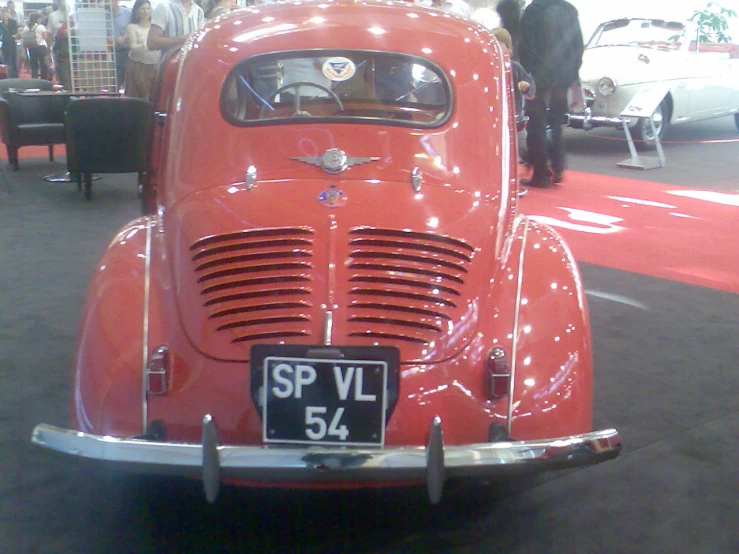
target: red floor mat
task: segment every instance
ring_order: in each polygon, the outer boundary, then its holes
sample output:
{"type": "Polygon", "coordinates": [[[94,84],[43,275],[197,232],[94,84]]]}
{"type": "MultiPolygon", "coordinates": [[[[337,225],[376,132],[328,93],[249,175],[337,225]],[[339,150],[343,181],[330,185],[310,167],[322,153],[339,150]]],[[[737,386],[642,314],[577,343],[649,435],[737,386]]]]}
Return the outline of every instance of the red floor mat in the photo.
{"type": "MultiPolygon", "coordinates": [[[[26,146],[19,149],[19,159],[45,158],[48,159],[48,146],[26,146]]],[[[62,157],[66,156],[65,144],[58,144],[54,146],[54,153],[55,161],[57,157],[62,157]]],[[[0,160],[8,160],[8,157],[6,148],[0,148],[0,160]]]]}
{"type": "Polygon", "coordinates": [[[673,186],[645,181],[569,171],[561,185],[546,189],[531,189],[521,202],[522,212],[556,228],[564,237],[578,261],[739,293],[739,194],[673,186]]]}

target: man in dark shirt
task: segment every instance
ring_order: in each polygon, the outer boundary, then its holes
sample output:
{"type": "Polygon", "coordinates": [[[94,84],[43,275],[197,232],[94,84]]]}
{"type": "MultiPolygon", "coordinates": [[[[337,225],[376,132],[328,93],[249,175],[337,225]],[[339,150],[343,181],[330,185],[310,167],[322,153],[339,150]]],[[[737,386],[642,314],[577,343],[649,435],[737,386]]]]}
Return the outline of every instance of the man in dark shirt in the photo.
{"type": "Polygon", "coordinates": [[[16,41],[19,33],[18,28],[18,23],[14,20],[9,18],[9,11],[7,7],[0,10],[0,40],[2,40],[2,57],[8,71],[8,78],[18,78],[19,74],[18,67],[18,51],[16,41]]]}
{"type": "Polygon", "coordinates": [[[565,0],[534,0],[526,9],[521,21],[522,34],[519,49],[520,61],[536,82],[537,97],[526,105],[526,114],[529,118],[527,133],[528,160],[534,168],[532,178],[520,181],[525,185],[539,187],[548,187],[552,182],[557,183],[561,182],[565,164],[565,156],[561,138],[561,128],[567,109],[567,89],[577,81],[584,48],[577,10],[565,0]],[[551,142],[547,146],[547,123],[551,129],[551,142]],[[551,173],[547,161],[548,157],[551,162],[551,173]]]}

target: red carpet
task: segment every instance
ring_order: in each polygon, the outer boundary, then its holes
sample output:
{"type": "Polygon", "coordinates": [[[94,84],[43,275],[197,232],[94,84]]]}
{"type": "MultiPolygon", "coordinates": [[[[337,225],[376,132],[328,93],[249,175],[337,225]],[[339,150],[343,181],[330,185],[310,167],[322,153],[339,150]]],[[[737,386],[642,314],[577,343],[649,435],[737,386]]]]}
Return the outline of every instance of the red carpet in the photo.
{"type": "MultiPolygon", "coordinates": [[[[48,146],[26,146],[19,149],[19,160],[25,159],[42,158],[48,159],[48,146]]],[[[66,156],[65,144],[56,144],[54,147],[54,152],[55,160],[57,156],[61,157],[66,156]]],[[[8,158],[6,148],[2,147],[0,150],[0,160],[7,160],[8,158]]]]}
{"type": "Polygon", "coordinates": [[[521,202],[522,212],[555,227],[564,237],[578,261],[739,293],[739,194],[680,187],[645,181],[569,171],[563,184],[547,189],[531,189],[521,202]]]}

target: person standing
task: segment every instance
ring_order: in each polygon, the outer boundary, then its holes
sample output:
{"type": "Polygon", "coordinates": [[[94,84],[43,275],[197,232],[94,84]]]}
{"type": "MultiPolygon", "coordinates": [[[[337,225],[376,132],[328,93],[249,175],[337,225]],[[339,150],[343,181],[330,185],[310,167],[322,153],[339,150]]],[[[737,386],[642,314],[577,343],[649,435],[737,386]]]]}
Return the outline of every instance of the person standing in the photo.
{"type": "Polygon", "coordinates": [[[68,32],[68,22],[64,21],[57,31],[53,41],[52,51],[52,55],[56,72],[56,77],[59,84],[68,91],[72,90],[71,76],[70,55],[68,32]]]}
{"type": "MultiPolygon", "coordinates": [[[[56,53],[64,48],[62,45],[57,45],[57,38],[60,28],[68,25],[68,13],[67,0],[58,0],[55,10],[48,14],[46,27],[48,32],[48,45],[50,48],[50,58],[51,64],[55,71],[59,82],[63,85],[70,80],[66,77],[69,73],[69,60],[64,61],[57,58],[56,53]]],[[[67,41],[66,34],[63,34],[65,38],[63,40],[67,41]]],[[[60,36],[59,40],[62,40],[60,36]]]]}
{"type": "Polygon", "coordinates": [[[18,50],[16,40],[19,36],[18,26],[17,22],[9,17],[9,8],[2,8],[0,15],[0,38],[2,41],[2,56],[8,72],[8,78],[18,78],[19,74],[18,67],[18,50]]]}
{"type": "Polygon", "coordinates": [[[153,12],[151,26],[147,39],[147,45],[150,50],[165,51],[183,46],[189,37],[199,29],[205,22],[203,10],[191,0],[166,0],[157,4],[153,12]]]}
{"type": "Polygon", "coordinates": [[[519,47],[520,62],[533,77],[536,85],[537,97],[525,105],[528,118],[526,141],[529,161],[533,167],[532,178],[520,180],[523,185],[545,188],[562,181],[565,164],[565,156],[561,135],[567,107],[567,90],[578,78],[584,47],[577,10],[565,0],[534,0],[524,12],[521,22],[521,41],[519,47]],[[551,130],[550,145],[547,140],[547,124],[551,130]],[[548,165],[548,158],[551,163],[551,172],[548,165]]]}
{"type": "Polygon", "coordinates": [[[63,23],[67,22],[67,4],[66,0],[58,0],[56,9],[52,11],[48,15],[46,28],[52,41],[63,23]]]}
{"type": "Polygon", "coordinates": [[[205,11],[205,17],[209,20],[214,19],[217,17],[228,13],[232,10],[238,7],[236,0],[215,0],[215,2],[209,10],[205,11]]]}
{"type": "Polygon", "coordinates": [[[124,86],[127,67],[129,62],[130,46],[127,35],[127,27],[131,21],[132,15],[132,10],[127,7],[119,5],[119,0],[112,0],[111,4],[111,8],[113,19],[113,30],[115,42],[116,68],[117,85],[119,89],[124,86]]]}
{"type": "Polygon", "coordinates": [[[7,3],[7,7],[9,11],[9,19],[14,20],[19,27],[24,23],[23,13],[16,11],[15,1],[11,0],[7,3]]]}
{"type": "Polygon", "coordinates": [[[126,75],[125,96],[149,99],[157,76],[159,52],[149,50],[147,46],[147,40],[151,25],[151,5],[149,0],[137,0],[133,7],[131,21],[127,28],[128,43],[130,46],[129,63],[126,75]]]}
{"type": "Polygon", "coordinates": [[[48,50],[47,43],[47,32],[45,27],[39,23],[40,16],[39,13],[32,13],[29,19],[29,23],[24,28],[24,32],[30,32],[34,34],[35,44],[28,47],[30,59],[32,78],[37,79],[40,73],[40,79],[49,80],[49,68],[45,62],[48,50]]]}
{"type": "Polygon", "coordinates": [[[512,48],[509,53],[513,59],[518,59],[518,54],[521,32],[521,14],[523,1],[519,0],[501,0],[496,6],[496,11],[501,19],[501,27],[507,30],[511,37],[512,44],[512,48]]]}
{"type": "Polygon", "coordinates": [[[536,95],[536,85],[533,79],[519,62],[513,59],[512,53],[514,48],[511,35],[506,29],[502,27],[491,29],[491,32],[498,40],[503,48],[509,55],[511,59],[511,66],[513,81],[515,109],[515,113],[517,117],[523,115],[524,100],[527,102],[532,101],[536,95]]]}

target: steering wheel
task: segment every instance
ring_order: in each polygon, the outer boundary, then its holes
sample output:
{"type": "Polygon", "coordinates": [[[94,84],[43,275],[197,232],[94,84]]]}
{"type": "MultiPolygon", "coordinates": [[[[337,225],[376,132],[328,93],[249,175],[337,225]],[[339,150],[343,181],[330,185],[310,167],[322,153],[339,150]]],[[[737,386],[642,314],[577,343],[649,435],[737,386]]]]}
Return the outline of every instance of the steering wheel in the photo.
{"type": "MultiPolygon", "coordinates": [[[[301,104],[300,87],[310,87],[318,89],[329,94],[332,99],[336,102],[342,112],[344,108],[339,97],[332,91],[325,86],[310,82],[302,81],[288,84],[281,87],[276,90],[266,99],[271,102],[281,93],[291,89],[295,89],[295,93],[294,97],[295,101],[294,105],[295,109],[293,116],[311,116],[310,113],[301,109],[301,104]]],[[[265,106],[263,106],[260,114],[260,118],[264,117],[265,106]]]]}

